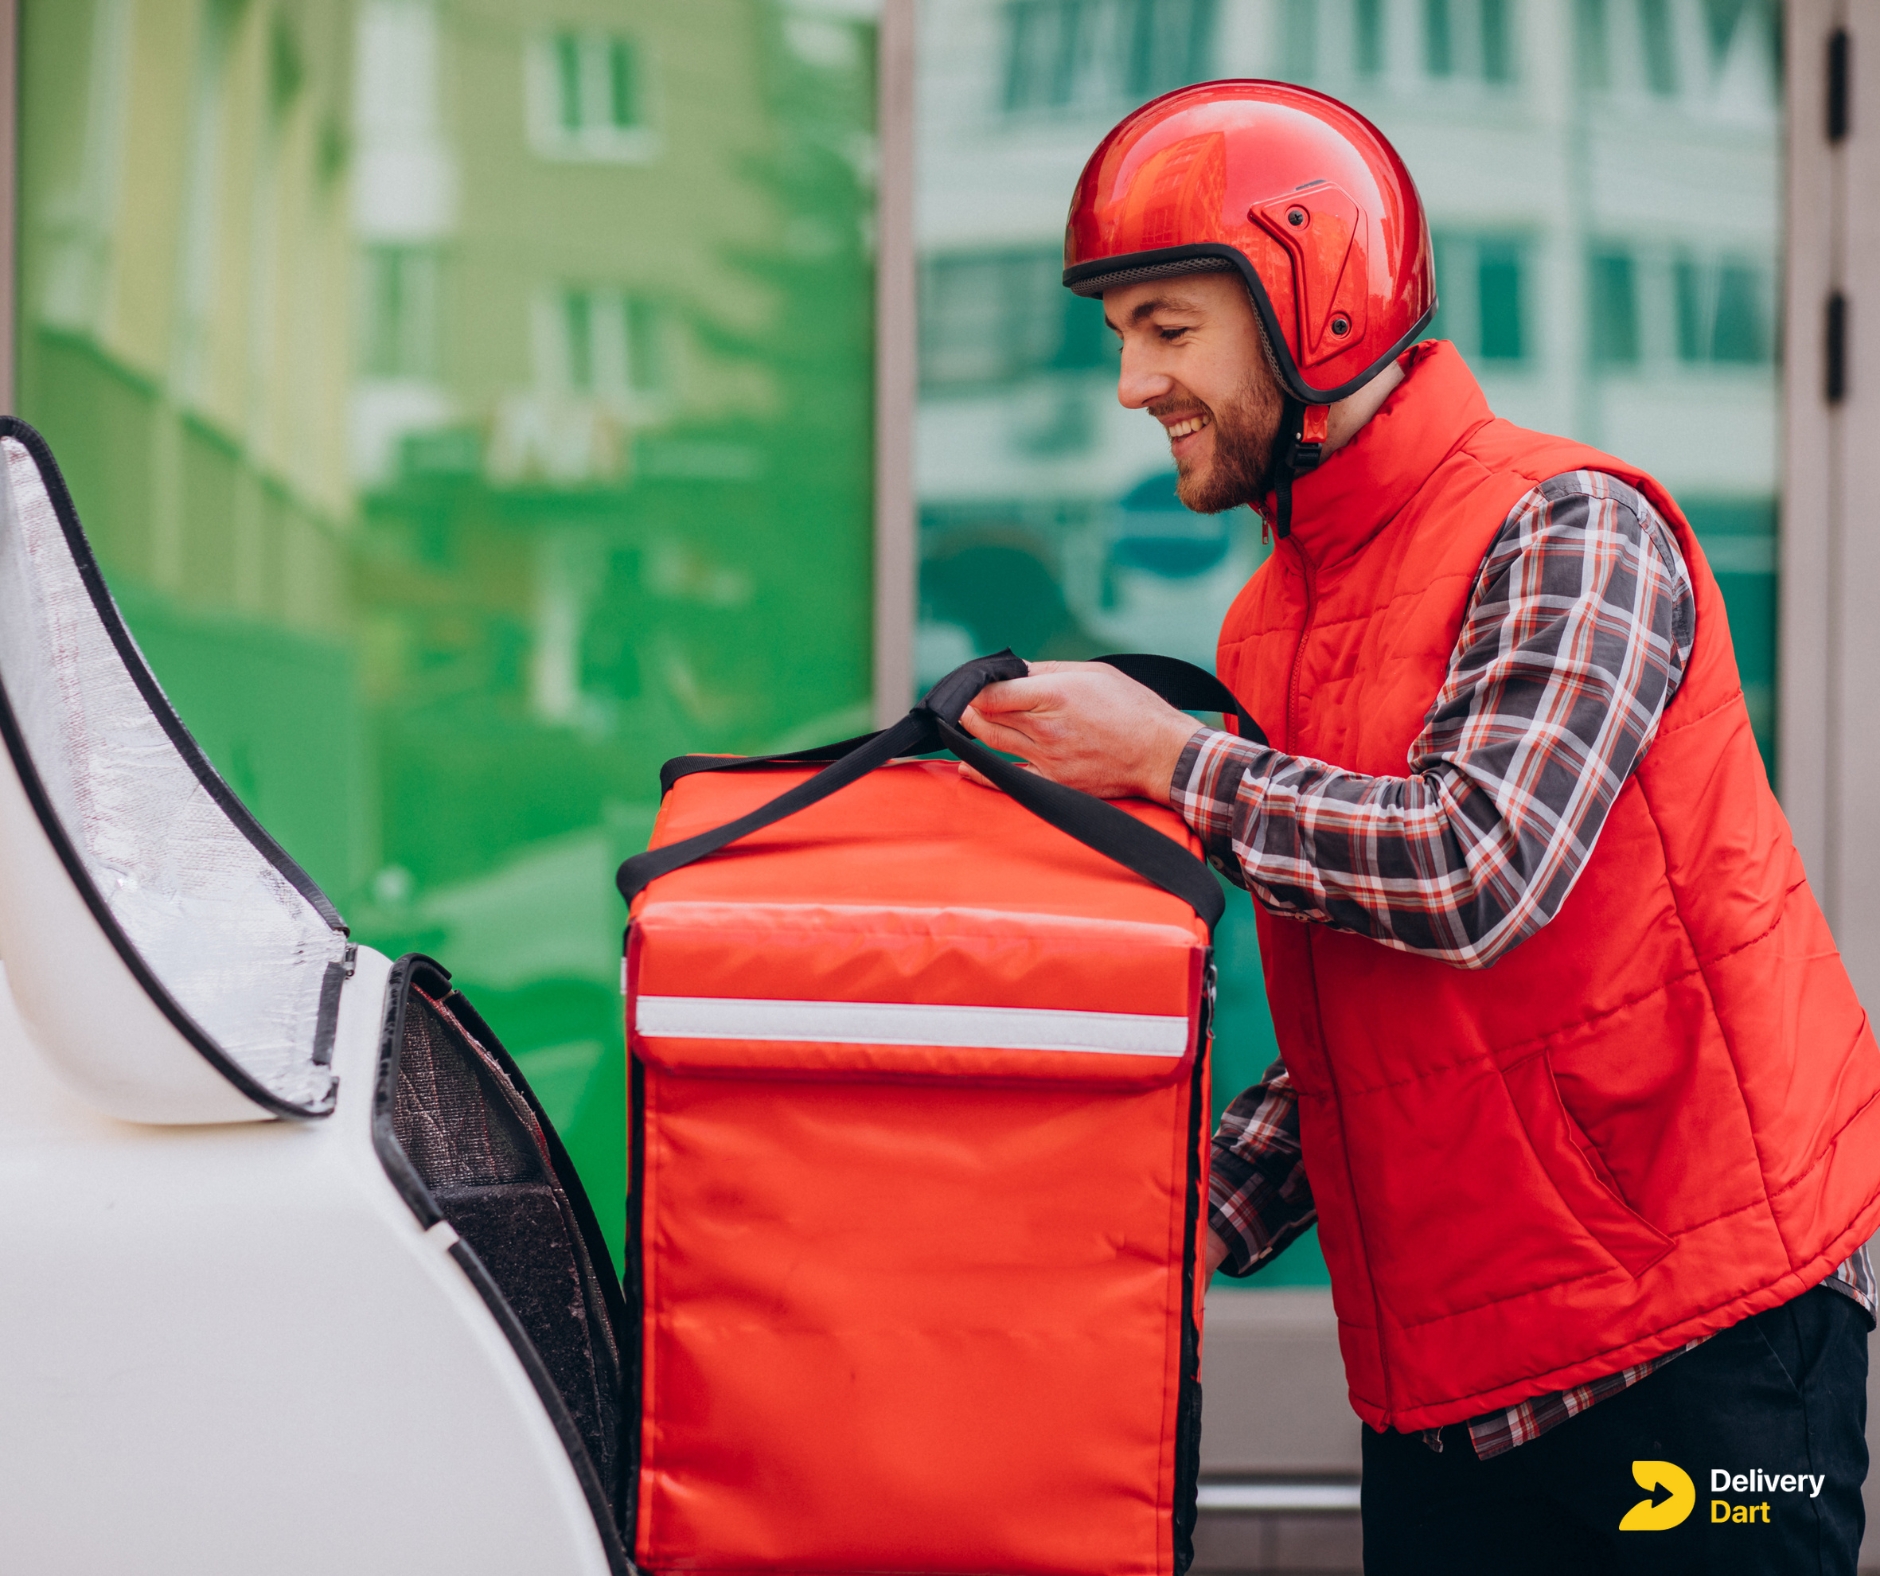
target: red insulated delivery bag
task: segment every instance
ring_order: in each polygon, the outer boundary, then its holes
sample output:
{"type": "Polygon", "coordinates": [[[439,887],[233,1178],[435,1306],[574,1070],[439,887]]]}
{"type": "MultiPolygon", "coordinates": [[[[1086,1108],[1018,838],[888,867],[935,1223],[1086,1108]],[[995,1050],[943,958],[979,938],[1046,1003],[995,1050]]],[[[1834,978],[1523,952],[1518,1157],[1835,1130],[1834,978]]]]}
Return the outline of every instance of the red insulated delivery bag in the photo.
{"type": "MultiPolygon", "coordinates": [[[[953,726],[982,683],[1025,671],[1010,654],[968,665],[887,733],[791,758],[670,762],[652,848],[621,869],[631,908],[625,963],[632,1096],[629,1301],[639,1292],[638,1437],[626,1440],[636,1560],[651,1571],[1181,1574],[1188,1561],[1198,1468],[1201,1206],[1205,1187],[1210,934],[1222,897],[1178,817],[1149,804],[1107,805],[1013,768],[953,726]],[[952,762],[899,758],[944,747],[971,761],[1006,793],[965,782],[952,762]]],[[[1183,706],[1237,709],[1209,675],[1165,659],[1114,659],[1183,706]]]]}

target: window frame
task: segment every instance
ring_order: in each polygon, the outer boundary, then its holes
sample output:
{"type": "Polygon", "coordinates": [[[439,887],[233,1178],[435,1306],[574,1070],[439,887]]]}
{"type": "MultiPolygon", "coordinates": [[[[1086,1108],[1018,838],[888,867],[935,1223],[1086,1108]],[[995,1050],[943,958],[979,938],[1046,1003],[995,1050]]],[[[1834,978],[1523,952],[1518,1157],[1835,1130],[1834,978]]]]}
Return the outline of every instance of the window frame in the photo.
{"type": "Polygon", "coordinates": [[[1880,662],[1880,629],[1867,606],[1866,590],[1880,583],[1880,542],[1861,483],[1866,458],[1880,448],[1880,118],[1880,15],[1842,0],[1787,0],[1784,43],[1787,138],[1782,393],[1784,469],[1779,540],[1778,755],[1782,800],[1799,851],[1858,992],[1871,1001],[1880,989],[1880,729],[1873,726],[1871,676],[1880,662]],[[1853,113],[1841,138],[1829,133],[1829,40],[1842,27],[1851,43],[1847,88],[1853,113]],[[1836,399],[1829,391],[1830,302],[1843,300],[1844,389],[1836,399]]]}
{"type": "Polygon", "coordinates": [[[536,32],[529,37],[523,51],[525,107],[529,146],[538,157],[555,162],[616,164],[653,163],[664,149],[660,126],[657,61],[645,39],[626,33],[570,25],[536,32]],[[604,98],[614,97],[613,69],[618,48],[623,44],[629,48],[638,120],[629,125],[583,117],[572,127],[564,114],[567,93],[562,50],[569,39],[576,43],[576,99],[597,82],[605,85],[604,98]]]}

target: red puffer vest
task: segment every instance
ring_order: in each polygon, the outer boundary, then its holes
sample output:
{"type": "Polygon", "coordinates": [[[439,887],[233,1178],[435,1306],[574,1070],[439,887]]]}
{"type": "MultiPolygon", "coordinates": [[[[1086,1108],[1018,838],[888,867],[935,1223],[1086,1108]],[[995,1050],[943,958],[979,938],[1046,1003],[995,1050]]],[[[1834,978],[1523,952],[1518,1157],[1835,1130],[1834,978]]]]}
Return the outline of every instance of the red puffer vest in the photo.
{"type": "Polygon", "coordinates": [[[1410,375],[1353,442],[1297,485],[1293,532],[1238,597],[1223,626],[1218,670],[1283,749],[1364,774],[1398,775],[1442,682],[1483,557],[1515,503],[1542,479],[1584,467],[1613,475],[1644,492],[1674,529],[1696,589],[1695,653],[1646,755],[1620,792],[1577,883],[1551,923],[1485,970],[1453,966],[1320,925],[1259,913],[1264,970],[1279,1043],[1300,1096],[1304,1153],[1321,1223],[1353,1407],[1372,1427],[1412,1430],[1446,1424],[1617,1371],[1799,1295],[1880,1227],[1880,1052],[1813,896],[1752,738],[1720,593],[1684,516],[1651,477],[1597,452],[1496,419],[1454,348],[1438,342],[1405,357],[1410,375]]]}

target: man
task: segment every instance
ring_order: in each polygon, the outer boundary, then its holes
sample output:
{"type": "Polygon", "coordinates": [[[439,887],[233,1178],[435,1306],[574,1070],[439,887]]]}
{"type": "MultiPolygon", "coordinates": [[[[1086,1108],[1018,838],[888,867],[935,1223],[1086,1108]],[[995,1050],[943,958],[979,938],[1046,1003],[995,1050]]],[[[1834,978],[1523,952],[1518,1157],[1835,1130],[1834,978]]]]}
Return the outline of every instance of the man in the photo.
{"type": "Polygon", "coordinates": [[[1055,663],[983,691],[965,720],[977,736],[1077,788],[1173,803],[1223,872],[1253,893],[1281,1061],[1230,1107],[1213,1144],[1209,1265],[1246,1275],[1319,1220],[1363,1453],[1367,1571],[1853,1571],[1862,1531],[1866,1349],[1875,1295],[1863,1244],[1880,1224],[1880,1053],[1810,892],[1750,733],[1720,594],[1683,516],[1653,479],[1615,459],[1495,420],[1452,346],[1415,343],[1435,306],[1427,232],[1413,183],[1378,131],[1335,100],[1277,83],[1212,83],[1170,94],[1127,118],[1092,155],[1072,204],[1065,283],[1101,300],[1123,348],[1118,398],[1164,423],[1189,508],[1258,507],[1279,540],[1224,621],[1217,665],[1272,743],[1206,730],[1108,667],[1055,663]]]}

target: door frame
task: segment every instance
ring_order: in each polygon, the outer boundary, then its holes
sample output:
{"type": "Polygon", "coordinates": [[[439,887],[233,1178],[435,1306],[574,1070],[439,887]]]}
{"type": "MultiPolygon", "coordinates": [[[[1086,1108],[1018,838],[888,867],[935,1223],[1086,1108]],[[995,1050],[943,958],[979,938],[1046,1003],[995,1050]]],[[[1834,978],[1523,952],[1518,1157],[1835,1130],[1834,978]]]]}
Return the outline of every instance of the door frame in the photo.
{"type": "Polygon", "coordinates": [[[1788,0],[1784,13],[1788,120],[1778,672],[1778,756],[1781,797],[1800,852],[1858,990],[1872,999],[1880,992],[1880,729],[1875,728],[1876,677],[1880,677],[1880,623],[1859,588],[1880,586],[1880,504],[1872,487],[1861,489],[1861,467],[1880,451],[1880,0],[1788,0]],[[1838,88],[1832,39],[1846,39],[1838,88]]]}

